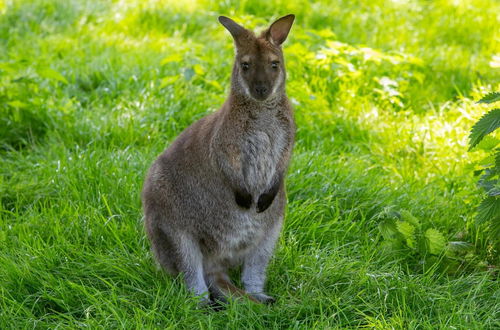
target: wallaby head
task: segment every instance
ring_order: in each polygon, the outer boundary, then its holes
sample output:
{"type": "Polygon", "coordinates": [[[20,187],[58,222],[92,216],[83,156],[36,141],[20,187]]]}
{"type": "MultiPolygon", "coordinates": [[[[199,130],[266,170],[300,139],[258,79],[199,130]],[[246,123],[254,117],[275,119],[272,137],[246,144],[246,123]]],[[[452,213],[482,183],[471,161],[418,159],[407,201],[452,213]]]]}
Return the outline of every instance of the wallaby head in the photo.
{"type": "Polygon", "coordinates": [[[281,46],[287,37],[295,17],[294,15],[287,15],[277,20],[266,30],[257,37],[253,32],[246,29],[227,17],[221,16],[219,18],[220,23],[230,32],[234,40],[236,48],[236,55],[232,75],[232,92],[246,96],[258,101],[264,101],[284,92],[286,74],[285,70],[283,54],[281,46]]]}

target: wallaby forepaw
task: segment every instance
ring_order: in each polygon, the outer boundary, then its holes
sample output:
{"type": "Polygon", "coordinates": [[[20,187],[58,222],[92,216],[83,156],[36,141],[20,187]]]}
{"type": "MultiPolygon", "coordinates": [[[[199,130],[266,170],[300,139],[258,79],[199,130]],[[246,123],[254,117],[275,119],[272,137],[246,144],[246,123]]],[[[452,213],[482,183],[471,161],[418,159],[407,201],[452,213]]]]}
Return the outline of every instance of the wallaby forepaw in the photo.
{"type": "Polygon", "coordinates": [[[245,191],[236,191],[235,194],[235,200],[238,206],[248,209],[251,207],[252,201],[252,195],[245,191]]]}
{"type": "Polygon", "coordinates": [[[267,294],[261,293],[251,293],[253,294],[249,294],[259,302],[265,304],[272,304],[276,302],[276,300],[274,297],[266,295],[267,294]]]}
{"type": "Polygon", "coordinates": [[[271,205],[273,201],[275,196],[268,194],[262,194],[259,198],[257,204],[257,213],[259,213],[263,212],[271,205]]]}

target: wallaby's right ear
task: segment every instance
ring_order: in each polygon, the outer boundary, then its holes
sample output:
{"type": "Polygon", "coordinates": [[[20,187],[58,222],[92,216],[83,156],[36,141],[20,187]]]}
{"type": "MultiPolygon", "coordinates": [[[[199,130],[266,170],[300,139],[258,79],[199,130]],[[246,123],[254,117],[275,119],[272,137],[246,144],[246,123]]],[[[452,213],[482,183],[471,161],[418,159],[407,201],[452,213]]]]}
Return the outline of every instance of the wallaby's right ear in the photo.
{"type": "Polygon", "coordinates": [[[218,20],[231,34],[232,35],[234,40],[237,41],[240,37],[244,35],[246,31],[246,29],[235,22],[231,19],[227,17],[223,16],[219,16],[218,20]]]}
{"type": "Polygon", "coordinates": [[[275,45],[280,46],[286,39],[294,21],[296,15],[290,14],[279,19],[272,24],[268,30],[268,36],[267,34],[268,39],[275,45]]]}

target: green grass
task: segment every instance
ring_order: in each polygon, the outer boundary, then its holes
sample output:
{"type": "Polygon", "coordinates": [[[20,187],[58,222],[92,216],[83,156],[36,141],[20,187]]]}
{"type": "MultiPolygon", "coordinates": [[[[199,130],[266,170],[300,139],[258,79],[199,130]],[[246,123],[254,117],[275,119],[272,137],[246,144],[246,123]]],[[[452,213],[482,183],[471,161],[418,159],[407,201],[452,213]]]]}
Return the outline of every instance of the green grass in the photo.
{"type": "Polygon", "coordinates": [[[32,1],[0,1],[0,328],[111,327],[142,328],[356,328],[499,328],[498,252],[473,220],[480,195],[470,163],[481,158],[481,153],[466,153],[469,127],[487,110],[473,101],[488,91],[500,90],[498,64],[500,54],[499,3],[493,0],[455,1],[263,1],[117,1],[38,0],[32,1]],[[229,15],[250,28],[262,27],[287,12],[298,16],[285,47],[288,72],[288,93],[294,105],[298,129],[295,150],[287,182],[289,204],[285,227],[269,272],[268,290],[279,302],[269,307],[242,301],[232,302],[224,312],[208,313],[198,309],[180,280],[170,278],[156,268],[143,232],[139,197],[144,175],[154,158],[190,123],[221,106],[228,89],[233,50],[231,38],[217,20],[219,14],[229,15]],[[414,231],[407,236],[386,232],[391,223],[414,231]],[[426,235],[428,230],[443,236],[433,243],[426,235]]]}

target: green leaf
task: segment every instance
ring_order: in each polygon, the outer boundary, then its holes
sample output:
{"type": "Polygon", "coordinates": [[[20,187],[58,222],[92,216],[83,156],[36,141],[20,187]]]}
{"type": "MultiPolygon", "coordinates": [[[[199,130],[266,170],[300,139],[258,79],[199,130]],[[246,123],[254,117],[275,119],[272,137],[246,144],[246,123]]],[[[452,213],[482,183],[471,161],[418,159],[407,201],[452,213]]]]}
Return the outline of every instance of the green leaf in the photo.
{"type": "Polygon", "coordinates": [[[491,154],[489,155],[478,162],[478,165],[480,165],[484,167],[488,167],[492,165],[493,165],[494,161],[495,161],[494,156],[495,155],[491,154]]]}
{"type": "Polygon", "coordinates": [[[500,237],[500,196],[487,196],[481,203],[478,207],[478,213],[475,220],[479,223],[488,223],[489,235],[492,240],[498,242],[498,238],[500,237]]]}
{"type": "Polygon", "coordinates": [[[224,89],[216,80],[205,80],[206,83],[212,86],[218,90],[221,91],[225,90],[224,89]]]}
{"type": "Polygon", "coordinates": [[[487,152],[491,152],[493,150],[500,144],[500,140],[495,137],[491,135],[487,135],[475,146],[476,150],[483,150],[487,152]]]}
{"type": "Polygon", "coordinates": [[[488,104],[500,101],[500,92],[491,92],[483,97],[478,103],[483,103],[488,104]]]}
{"type": "Polygon", "coordinates": [[[496,150],[495,159],[495,168],[496,172],[500,174],[500,148],[496,150]]]}
{"type": "Polygon", "coordinates": [[[477,209],[478,213],[476,217],[476,222],[481,223],[491,221],[495,222],[500,222],[500,196],[488,196],[481,202],[477,209]]]}
{"type": "Polygon", "coordinates": [[[402,219],[410,223],[414,226],[418,228],[420,227],[420,221],[408,211],[407,210],[403,210],[402,209],[401,214],[402,219]]]}
{"type": "Polygon", "coordinates": [[[13,100],[15,101],[8,102],[7,104],[15,108],[23,108],[27,106],[27,104],[22,102],[18,100],[13,100]]]}
{"type": "Polygon", "coordinates": [[[381,247],[384,252],[389,253],[393,255],[396,253],[402,253],[402,251],[405,247],[402,240],[400,239],[387,239],[382,242],[381,247]]]}
{"type": "Polygon", "coordinates": [[[494,168],[490,167],[485,169],[483,174],[478,181],[478,186],[484,189],[487,194],[491,196],[492,196],[496,195],[495,191],[498,189],[496,189],[497,183],[496,174],[497,174],[494,168]]]}
{"type": "Polygon", "coordinates": [[[168,63],[175,62],[179,62],[183,59],[181,54],[177,53],[168,56],[163,59],[162,60],[160,63],[162,65],[164,65],[168,63]]]}
{"type": "Polygon", "coordinates": [[[193,69],[196,75],[203,75],[205,73],[205,69],[199,64],[195,64],[193,67],[193,69]]]}
{"type": "Polygon", "coordinates": [[[439,230],[433,228],[429,228],[425,233],[425,237],[426,237],[429,250],[429,253],[436,255],[439,254],[444,251],[444,250],[446,246],[446,240],[445,238],[439,230]]]}
{"type": "Polygon", "coordinates": [[[415,228],[411,223],[404,221],[399,221],[395,224],[399,232],[403,235],[406,240],[407,245],[411,248],[415,248],[415,240],[414,238],[415,228]]]}
{"type": "Polygon", "coordinates": [[[161,82],[159,87],[162,88],[167,87],[165,86],[171,85],[178,81],[180,77],[179,75],[174,75],[176,76],[168,76],[161,79],[161,82]]]}
{"type": "Polygon", "coordinates": [[[15,74],[17,71],[15,66],[13,63],[5,62],[0,62],[0,73],[2,73],[4,72],[8,74],[15,74]]]}
{"type": "Polygon", "coordinates": [[[487,191],[488,196],[490,196],[500,198],[500,181],[497,180],[492,188],[487,191]]]}
{"type": "Polygon", "coordinates": [[[51,80],[55,80],[61,82],[65,84],[68,84],[68,82],[64,76],[60,73],[57,71],[47,67],[43,68],[38,70],[38,75],[44,78],[50,79],[51,80]]]}
{"type": "Polygon", "coordinates": [[[469,142],[469,151],[475,146],[488,134],[492,132],[500,126],[500,109],[494,109],[489,112],[481,117],[478,122],[474,125],[469,136],[470,141],[469,142]]]}
{"type": "Polygon", "coordinates": [[[378,227],[381,234],[385,239],[389,239],[394,238],[395,235],[398,234],[398,230],[397,230],[395,222],[392,220],[384,220],[378,224],[378,227]]]}

